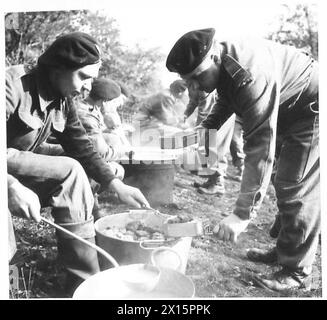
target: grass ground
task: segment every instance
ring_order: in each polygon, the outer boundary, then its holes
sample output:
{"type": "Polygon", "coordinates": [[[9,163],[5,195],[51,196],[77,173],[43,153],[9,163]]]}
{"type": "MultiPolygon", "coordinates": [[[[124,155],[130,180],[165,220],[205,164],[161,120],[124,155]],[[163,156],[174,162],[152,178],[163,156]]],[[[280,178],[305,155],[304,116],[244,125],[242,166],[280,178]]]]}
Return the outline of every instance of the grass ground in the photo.
{"type": "MultiPolygon", "coordinates": [[[[246,259],[246,249],[252,247],[267,248],[274,245],[274,241],[269,237],[268,232],[276,213],[274,190],[270,187],[261,207],[260,214],[249,226],[246,232],[239,237],[238,243],[234,245],[221,241],[210,235],[193,238],[186,273],[194,282],[196,289],[196,297],[206,298],[239,297],[249,298],[254,297],[294,297],[317,298],[322,296],[321,281],[321,254],[319,246],[314,267],[314,287],[311,291],[305,292],[298,290],[280,293],[268,291],[254,286],[251,278],[254,274],[269,273],[279,268],[275,265],[266,265],[252,262],[246,259]]],[[[14,217],[14,223],[18,248],[13,268],[19,272],[19,288],[10,292],[12,298],[57,298],[63,296],[64,272],[63,268],[56,263],[56,242],[54,230],[48,226],[27,221],[20,218],[14,217]]],[[[174,203],[157,208],[163,213],[173,214],[188,213],[198,218],[209,220],[213,225],[231,212],[239,189],[239,183],[232,180],[226,180],[226,194],[222,197],[199,194],[191,185],[194,181],[202,182],[203,180],[180,169],[176,174],[174,186],[174,203]]],[[[112,214],[124,211],[126,207],[109,201],[106,194],[101,194],[100,199],[101,213],[112,214]]],[[[235,169],[230,165],[228,173],[233,174],[235,169]]],[[[49,210],[44,210],[42,214],[50,217],[49,210]]]]}

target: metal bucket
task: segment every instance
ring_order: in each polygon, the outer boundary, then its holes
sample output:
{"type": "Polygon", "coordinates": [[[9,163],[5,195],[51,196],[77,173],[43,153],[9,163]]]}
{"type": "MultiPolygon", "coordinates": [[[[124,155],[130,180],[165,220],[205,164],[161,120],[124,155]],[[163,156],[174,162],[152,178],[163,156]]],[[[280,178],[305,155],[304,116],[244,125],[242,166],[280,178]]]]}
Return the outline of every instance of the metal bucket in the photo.
{"type": "MultiPolygon", "coordinates": [[[[128,212],[110,215],[101,218],[95,222],[95,225],[97,244],[115,258],[120,265],[125,265],[141,263],[151,263],[151,257],[152,253],[155,249],[154,247],[146,248],[145,245],[146,242],[134,241],[129,241],[111,237],[105,234],[105,229],[114,227],[123,228],[129,223],[134,221],[138,221],[143,223],[147,226],[157,229],[163,232],[163,222],[171,216],[148,210],[131,210],[128,212]]],[[[178,270],[184,274],[186,269],[188,257],[192,239],[191,237],[183,237],[181,238],[175,238],[164,242],[164,246],[173,249],[179,256],[181,261],[176,260],[176,256],[167,250],[167,252],[162,251],[160,266],[178,270]]],[[[100,269],[103,270],[111,267],[110,263],[99,256],[100,269]]]]}

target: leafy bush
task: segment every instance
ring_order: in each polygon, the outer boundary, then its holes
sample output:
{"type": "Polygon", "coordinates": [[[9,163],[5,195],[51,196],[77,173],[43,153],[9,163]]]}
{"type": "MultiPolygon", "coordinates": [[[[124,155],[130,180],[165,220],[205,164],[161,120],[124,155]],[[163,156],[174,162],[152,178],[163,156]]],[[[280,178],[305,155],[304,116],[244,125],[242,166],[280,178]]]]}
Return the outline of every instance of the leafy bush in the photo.
{"type": "Polygon", "coordinates": [[[80,31],[88,33],[96,38],[100,44],[103,52],[103,63],[100,71],[100,75],[107,76],[124,84],[133,92],[145,94],[158,90],[162,88],[160,81],[155,75],[159,63],[163,63],[164,57],[160,52],[158,48],[149,49],[145,49],[138,45],[134,48],[127,48],[123,46],[120,40],[120,30],[118,29],[116,20],[105,15],[98,11],[94,12],[89,10],[74,10],[70,11],[33,12],[11,13],[6,14],[5,19],[6,31],[5,29],[6,49],[6,65],[25,64],[36,65],[37,59],[40,55],[59,35],[76,31],[80,31]]]}

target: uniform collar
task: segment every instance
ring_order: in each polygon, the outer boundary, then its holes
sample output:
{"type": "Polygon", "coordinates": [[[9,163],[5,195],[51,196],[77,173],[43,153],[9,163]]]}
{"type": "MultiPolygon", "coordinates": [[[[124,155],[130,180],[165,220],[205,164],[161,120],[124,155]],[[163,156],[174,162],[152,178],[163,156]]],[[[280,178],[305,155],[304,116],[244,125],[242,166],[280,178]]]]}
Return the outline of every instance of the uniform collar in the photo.
{"type": "Polygon", "coordinates": [[[48,99],[45,97],[50,96],[51,96],[50,92],[51,92],[48,79],[47,80],[41,72],[38,72],[36,79],[36,84],[39,100],[40,111],[44,112],[46,108],[56,100],[56,98],[48,99]]]}

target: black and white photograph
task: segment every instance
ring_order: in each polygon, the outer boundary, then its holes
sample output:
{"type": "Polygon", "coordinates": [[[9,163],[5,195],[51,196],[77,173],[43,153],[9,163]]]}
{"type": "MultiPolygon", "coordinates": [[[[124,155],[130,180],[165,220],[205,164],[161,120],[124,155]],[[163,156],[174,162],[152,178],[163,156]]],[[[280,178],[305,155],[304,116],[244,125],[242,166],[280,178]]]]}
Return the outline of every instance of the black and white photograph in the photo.
{"type": "Polygon", "coordinates": [[[319,85],[320,30],[318,21],[322,16],[320,2],[286,1],[172,1],[122,0],[47,4],[36,2],[7,4],[2,12],[3,28],[3,103],[6,107],[6,129],[1,140],[5,145],[2,161],[4,194],[1,225],[6,227],[1,256],[7,299],[145,300],[176,299],[324,299],[323,277],[325,229],[321,227],[321,211],[325,210],[320,166],[319,85]]]}

